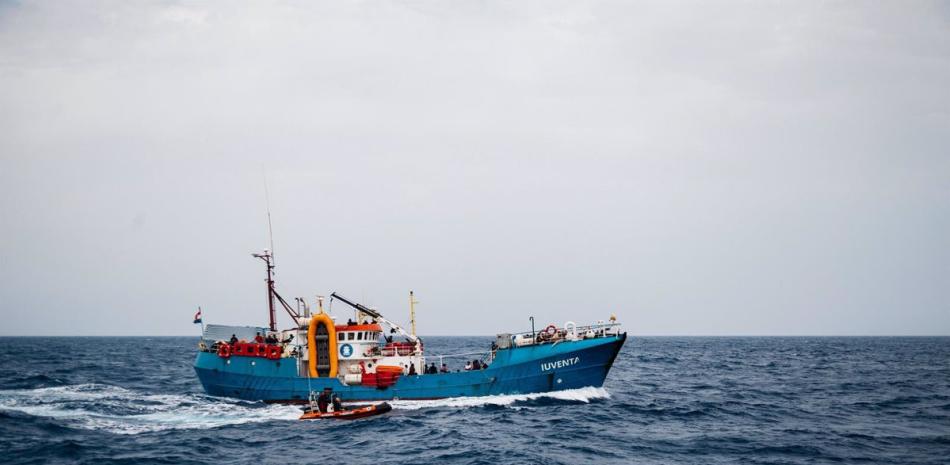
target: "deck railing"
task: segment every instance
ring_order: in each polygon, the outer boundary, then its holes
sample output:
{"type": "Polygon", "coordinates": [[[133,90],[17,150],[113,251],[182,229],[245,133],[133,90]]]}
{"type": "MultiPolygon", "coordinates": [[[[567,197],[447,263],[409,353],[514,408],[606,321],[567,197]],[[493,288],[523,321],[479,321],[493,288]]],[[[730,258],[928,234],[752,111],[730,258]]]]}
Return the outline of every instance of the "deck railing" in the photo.
{"type": "Polygon", "coordinates": [[[518,347],[542,344],[547,344],[565,340],[579,340],[589,338],[595,338],[619,335],[621,323],[611,322],[599,322],[591,325],[567,327],[554,327],[554,331],[549,330],[550,326],[534,331],[498,335],[496,342],[497,348],[518,347]],[[505,338],[510,342],[506,344],[505,338]]]}

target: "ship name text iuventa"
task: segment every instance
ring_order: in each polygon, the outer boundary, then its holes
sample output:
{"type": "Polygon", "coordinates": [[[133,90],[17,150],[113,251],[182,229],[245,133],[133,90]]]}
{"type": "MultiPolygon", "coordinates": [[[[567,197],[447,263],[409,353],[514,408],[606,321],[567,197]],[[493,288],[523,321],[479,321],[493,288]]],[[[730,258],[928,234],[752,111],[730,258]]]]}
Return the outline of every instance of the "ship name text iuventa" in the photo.
{"type": "Polygon", "coordinates": [[[377,310],[351,301],[334,293],[330,297],[353,308],[353,317],[344,322],[323,312],[322,298],[318,299],[318,311],[312,313],[304,299],[298,299],[295,310],[274,290],[272,254],[267,250],[254,256],[266,261],[270,327],[204,325],[194,368],[206,392],[211,395],[269,402],[304,403],[311,393],[330,388],[346,401],[438,399],[451,397],[538,393],[602,385],[626,337],[615,317],[584,327],[568,321],[560,327],[552,324],[537,331],[499,334],[494,342],[480,353],[426,356],[422,339],[415,335],[414,300],[410,294],[410,331],[391,321],[377,310]],[[291,328],[278,330],[275,310],[278,304],[287,311],[294,323],[291,328]],[[447,370],[449,360],[465,363],[465,369],[447,370]]]}

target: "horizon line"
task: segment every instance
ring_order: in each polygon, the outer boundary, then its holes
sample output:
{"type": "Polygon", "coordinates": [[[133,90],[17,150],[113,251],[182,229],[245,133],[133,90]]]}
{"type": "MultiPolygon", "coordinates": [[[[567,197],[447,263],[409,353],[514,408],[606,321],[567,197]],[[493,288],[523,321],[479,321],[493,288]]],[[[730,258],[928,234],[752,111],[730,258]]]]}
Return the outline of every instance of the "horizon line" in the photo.
{"type": "MultiPolygon", "coordinates": [[[[746,337],[754,337],[761,338],[774,337],[778,338],[785,337],[950,337],[950,334],[638,334],[630,334],[628,331],[627,336],[644,338],[659,337],[687,337],[708,338],[721,337],[725,338],[746,337]]],[[[200,335],[134,335],[110,334],[66,335],[32,334],[27,335],[17,334],[0,334],[0,338],[7,337],[11,338],[42,337],[58,338],[103,337],[163,337],[172,338],[193,337],[200,338],[200,335]]],[[[421,337],[494,337],[498,335],[444,335],[435,334],[431,335],[417,335],[421,337]]]]}

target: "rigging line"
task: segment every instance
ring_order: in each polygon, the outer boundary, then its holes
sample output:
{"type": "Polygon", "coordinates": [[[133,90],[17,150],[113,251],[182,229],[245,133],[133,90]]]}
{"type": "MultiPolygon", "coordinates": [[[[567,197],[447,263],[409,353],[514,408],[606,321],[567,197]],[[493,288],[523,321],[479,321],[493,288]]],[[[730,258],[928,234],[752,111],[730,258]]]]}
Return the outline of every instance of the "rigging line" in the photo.
{"type": "MultiPolygon", "coordinates": [[[[311,409],[315,408],[314,401],[314,394],[311,383],[311,376],[309,368],[309,336],[308,339],[308,358],[307,365],[305,370],[307,375],[308,393],[308,399],[311,409]]],[[[298,358],[297,357],[298,365],[298,370],[299,372],[299,367],[302,360],[302,354],[303,354],[301,341],[297,340],[295,343],[297,344],[298,358]]]]}
{"type": "MultiPolygon", "coordinates": [[[[313,397],[314,392],[312,388],[311,381],[311,376],[309,368],[309,358],[306,369],[307,374],[308,394],[308,399],[310,403],[311,409],[314,407],[314,395],[313,397]]],[[[309,341],[308,346],[309,348],[309,341]]]]}

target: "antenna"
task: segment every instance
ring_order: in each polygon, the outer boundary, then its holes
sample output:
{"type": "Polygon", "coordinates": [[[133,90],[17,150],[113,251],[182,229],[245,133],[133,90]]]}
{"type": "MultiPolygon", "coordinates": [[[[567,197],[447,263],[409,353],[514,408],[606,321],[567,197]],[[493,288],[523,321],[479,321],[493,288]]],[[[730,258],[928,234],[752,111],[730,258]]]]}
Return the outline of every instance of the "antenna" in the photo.
{"type": "Polygon", "coordinates": [[[271,214],[269,202],[269,191],[267,181],[266,170],[262,167],[264,183],[266,210],[268,222],[270,249],[271,260],[273,261],[274,266],[276,266],[276,261],[274,257],[273,228],[272,227],[271,214]]]}

